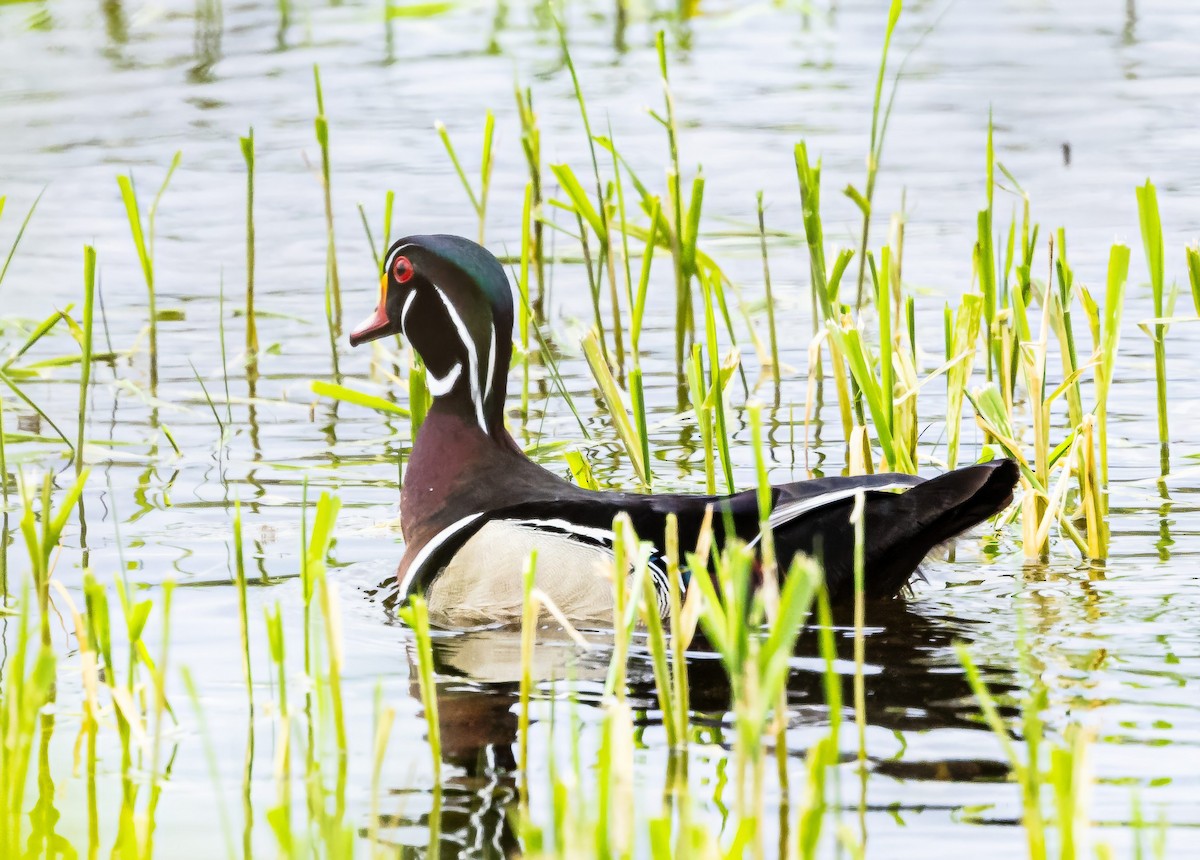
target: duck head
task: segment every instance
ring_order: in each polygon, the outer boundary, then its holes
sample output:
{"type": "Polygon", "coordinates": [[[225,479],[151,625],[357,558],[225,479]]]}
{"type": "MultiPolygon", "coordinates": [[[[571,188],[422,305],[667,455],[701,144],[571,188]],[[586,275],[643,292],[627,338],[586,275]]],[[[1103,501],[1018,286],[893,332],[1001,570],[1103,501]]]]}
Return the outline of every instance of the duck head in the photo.
{"type": "Polygon", "coordinates": [[[428,387],[436,402],[473,420],[489,436],[503,433],[503,408],[512,344],[513,306],[511,287],[500,263],[488,250],[466,239],[448,235],[407,236],[393,244],[386,255],[381,279],[378,307],[350,335],[351,347],[392,334],[403,334],[425,363],[428,387]]]}

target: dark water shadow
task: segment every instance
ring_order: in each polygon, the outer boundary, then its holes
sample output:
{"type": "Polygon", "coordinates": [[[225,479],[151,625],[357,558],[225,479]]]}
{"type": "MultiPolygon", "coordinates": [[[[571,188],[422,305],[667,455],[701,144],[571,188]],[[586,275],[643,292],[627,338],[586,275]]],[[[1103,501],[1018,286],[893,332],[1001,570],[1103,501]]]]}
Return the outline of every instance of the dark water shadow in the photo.
{"type": "MultiPolygon", "coordinates": [[[[390,815],[380,822],[380,830],[433,833],[437,845],[396,845],[402,856],[495,858],[519,856],[519,843],[511,820],[518,798],[517,745],[521,635],[515,628],[491,628],[434,636],[434,656],[444,771],[440,803],[408,817],[390,815]]],[[[867,631],[866,706],[868,725],[899,733],[951,728],[985,731],[965,676],[953,656],[952,643],[969,639],[979,623],[922,613],[917,604],[894,600],[872,612],[872,627],[867,631]]],[[[548,626],[540,630],[531,671],[539,683],[537,698],[569,689],[582,708],[597,707],[611,652],[610,631],[586,631],[592,650],[584,652],[562,630],[548,626]]],[[[726,725],[731,693],[727,677],[717,657],[698,640],[689,651],[688,675],[694,724],[717,741],[726,725]]],[[[802,634],[787,689],[790,728],[829,724],[816,630],[802,634]]],[[[906,760],[899,757],[871,761],[872,771],[899,779],[945,781],[992,781],[1007,778],[1008,767],[993,759],[906,760]]],[[[637,650],[631,655],[626,693],[640,728],[660,726],[652,669],[646,652],[637,650]]],[[[844,719],[852,719],[853,631],[849,626],[837,626],[838,673],[843,685],[844,719]]],[[[994,693],[1003,694],[1016,689],[1015,669],[1010,666],[980,666],[994,693]]],[[[415,655],[410,645],[411,695],[419,701],[415,655]]],[[[801,757],[807,750],[796,748],[788,754],[801,757]]]]}

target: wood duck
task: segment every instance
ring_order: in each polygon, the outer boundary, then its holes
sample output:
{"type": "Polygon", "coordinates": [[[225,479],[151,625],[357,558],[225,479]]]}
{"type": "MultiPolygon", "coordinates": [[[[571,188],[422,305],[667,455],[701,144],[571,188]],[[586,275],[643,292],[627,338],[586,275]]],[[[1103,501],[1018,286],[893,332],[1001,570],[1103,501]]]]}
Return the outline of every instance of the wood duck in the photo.
{"type": "MultiPolygon", "coordinates": [[[[602,572],[612,560],[612,520],[619,511],[628,514],[639,536],[663,547],[667,514],[677,515],[681,547],[694,546],[709,505],[718,540],[729,525],[743,539],[753,541],[760,531],[755,490],[727,496],[622,493],[583,489],[529,460],[504,427],[504,404],[512,346],[513,298],[506,272],[491,253],[472,241],[452,235],[422,235],[399,239],[387,252],[376,311],[349,335],[352,346],[400,332],[423,359],[433,403],[416,439],[401,492],[401,520],[406,547],[398,572],[402,596],[423,592],[435,622],[451,627],[510,622],[521,617],[523,569],[530,551],[537,550],[536,583],[573,622],[611,622],[613,588],[602,572]]],[[[774,486],[771,519],[778,560],[784,568],[796,552],[817,556],[824,565],[827,585],[834,602],[853,597],[854,530],[849,518],[857,492],[865,491],[865,590],[869,599],[897,596],[932,549],[1008,507],[1018,475],[1016,463],[1002,459],[955,470],[928,480],[900,474],[823,478],[774,486]]],[[[651,572],[665,608],[668,584],[661,559],[651,559],[651,572]]]]}

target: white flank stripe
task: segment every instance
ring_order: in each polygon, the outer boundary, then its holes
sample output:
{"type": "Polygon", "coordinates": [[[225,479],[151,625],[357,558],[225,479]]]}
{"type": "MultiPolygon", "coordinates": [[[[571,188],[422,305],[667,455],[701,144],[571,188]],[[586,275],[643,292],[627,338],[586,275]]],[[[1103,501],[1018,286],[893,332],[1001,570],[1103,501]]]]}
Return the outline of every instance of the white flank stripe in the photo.
{"type": "Polygon", "coordinates": [[[440,287],[434,284],[434,289],[443,303],[451,319],[468,354],[471,397],[474,404],[479,425],[484,432],[488,432],[483,400],[480,389],[480,373],[478,352],[465,323],[448,297],[440,287]]]}
{"type": "Polygon", "coordinates": [[[405,576],[400,585],[400,594],[407,597],[410,588],[420,573],[421,569],[437,549],[453,536],[483,515],[482,513],[476,513],[464,517],[440,532],[424,546],[409,566],[405,576]]]}
{"type": "Polygon", "coordinates": [[[615,534],[612,530],[607,529],[584,526],[561,519],[524,519],[520,520],[508,520],[514,524],[530,526],[535,528],[542,527],[552,528],[577,534],[586,537],[611,543],[615,540],[615,534]]]}
{"type": "Polygon", "coordinates": [[[427,370],[427,388],[433,397],[439,397],[451,391],[456,382],[460,376],[462,367],[461,363],[455,363],[451,369],[445,376],[439,378],[427,370]]]}
{"type": "MultiPolygon", "coordinates": [[[[516,525],[526,526],[534,528],[551,528],[576,534],[585,537],[605,542],[611,547],[616,538],[615,533],[609,529],[585,526],[560,519],[539,520],[535,519],[506,520],[516,525]]],[[[651,573],[660,577],[663,583],[667,582],[665,571],[651,558],[647,560],[647,565],[651,573]]]]}
{"type": "Polygon", "coordinates": [[[853,497],[860,492],[871,491],[884,491],[896,489],[911,489],[910,485],[903,483],[891,483],[874,487],[852,487],[828,492],[810,498],[787,503],[778,507],[770,513],[768,521],[771,527],[777,527],[813,510],[853,497]]]}
{"type": "Polygon", "coordinates": [[[405,300],[402,309],[400,328],[406,340],[411,340],[408,335],[406,328],[406,322],[407,316],[416,298],[416,290],[411,290],[405,300]]]}

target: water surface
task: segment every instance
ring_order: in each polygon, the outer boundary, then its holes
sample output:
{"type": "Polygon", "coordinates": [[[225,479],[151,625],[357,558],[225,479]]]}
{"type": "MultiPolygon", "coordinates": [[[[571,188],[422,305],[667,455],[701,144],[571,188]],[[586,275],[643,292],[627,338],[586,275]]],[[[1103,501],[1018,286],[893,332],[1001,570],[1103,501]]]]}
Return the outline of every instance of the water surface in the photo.
{"type": "MultiPolygon", "coordinates": [[[[351,773],[368,774],[375,691],[399,712],[385,769],[384,837],[398,845],[424,846],[432,777],[410,671],[409,638],[381,591],[402,552],[397,516],[397,460],[409,451],[408,423],[314,397],[309,381],[335,376],[322,313],[326,250],[312,71],[320,65],[331,132],[336,233],[347,317],[367,312],[378,282],[355,204],[363,204],[378,234],[384,189],[397,192],[395,232],[476,232],[477,222],[432,126],[443,120],[468,163],[475,164],[485,109],[497,113],[496,161],[486,240],[499,253],[518,251],[525,170],[512,94],[514,80],[533,88],[547,162],[567,161],[584,173],[588,151],[556,35],[541,7],[463,3],[438,18],[384,22],[377,3],[298,6],[285,30],[275,3],[101,5],[67,1],[0,5],[0,193],[9,195],[0,241],[7,248],[25,207],[47,189],[0,292],[5,345],[21,342],[17,322],[78,301],[83,243],[99,249],[104,343],[123,353],[112,366],[98,365],[90,397],[86,539],[73,525],[56,576],[78,597],[84,560],[106,582],[121,568],[143,593],[177,581],[170,659],[196,675],[220,770],[214,787],[192,709],[181,706],[174,767],[158,813],[160,839],[173,856],[209,857],[224,850],[216,803],[238,813],[248,730],[231,563],[232,502],[241,499],[255,582],[250,607],[260,699],[270,697],[261,609],[281,603],[291,643],[300,638],[299,550],[302,497],[333,489],[344,501],[332,559],[342,599],[351,773]],[[184,157],[158,212],[156,258],[161,322],[158,391],[149,393],[144,290],[114,176],[131,170],[147,202],[177,149],[184,157]],[[237,139],[253,126],[258,144],[257,245],[261,356],[252,389],[241,362],[245,176],[237,139]],[[219,328],[223,282],[233,436],[223,442],[197,377],[224,400],[219,328]],[[163,424],[183,449],[172,455],[163,424]]],[[[930,371],[940,362],[942,304],[970,288],[976,211],[985,204],[984,141],[991,110],[998,156],[1030,195],[1043,233],[1065,224],[1076,275],[1100,292],[1110,242],[1135,246],[1114,403],[1112,556],[1105,568],[1087,571],[1064,540],[1048,565],[1025,565],[1014,535],[990,547],[971,540],[872,628],[868,650],[869,833],[875,857],[920,851],[1010,858],[1023,846],[1018,804],[997,743],[980,725],[950,644],[965,639],[999,690],[1026,685],[1014,658],[1021,635],[1050,691],[1052,728],[1074,720],[1096,728],[1094,813],[1103,839],[1125,852],[1135,795],[1149,817],[1169,820],[1171,853],[1180,857],[1199,822],[1200,742],[1197,549],[1196,391],[1189,385],[1200,326],[1178,325],[1170,333],[1172,471],[1160,481],[1150,344],[1134,323],[1152,315],[1132,189],[1149,175],[1159,187],[1168,250],[1167,277],[1185,283],[1182,246],[1200,237],[1200,162],[1195,143],[1200,11],[1184,0],[1143,3],[1006,0],[990,4],[910,4],[895,40],[893,63],[905,62],[877,190],[877,212],[907,211],[904,277],[918,293],[918,337],[930,371]]],[[[661,106],[653,33],[666,27],[685,166],[705,174],[705,244],[739,284],[756,325],[763,328],[753,194],[764,189],[784,363],[780,408],[770,413],[773,481],[802,479],[808,291],[792,145],[801,138],[824,159],[826,234],[833,245],[857,244],[857,212],[838,192],[849,181],[861,186],[884,13],[877,2],[843,2],[806,11],[793,4],[707,4],[692,22],[639,11],[621,32],[609,5],[570,4],[566,29],[592,116],[648,181],[662,185],[666,139],[645,108],[661,106]]],[[[516,638],[493,631],[438,638],[449,768],[444,848],[484,856],[509,844],[502,811],[512,796],[516,638]]],[[[592,315],[582,268],[554,267],[547,311],[566,385],[583,413],[591,441],[547,384],[519,438],[585,443],[598,478],[610,487],[634,484],[575,344],[592,315]]],[[[704,480],[694,430],[676,419],[671,290],[657,277],[645,345],[656,476],[662,489],[696,489],[704,480]]],[[[82,782],[70,773],[78,676],[64,672],[55,756],[61,830],[78,843],[86,837],[82,782]]],[[[799,657],[792,676],[789,748],[795,769],[828,722],[814,662],[799,657]]],[[[693,756],[695,795],[715,821],[731,797],[719,730],[693,756]]],[[[583,656],[546,634],[546,674],[572,671],[584,702],[596,703],[606,655],[583,656]]],[[[76,378],[68,367],[27,389],[64,428],[75,426],[76,378]]],[[[272,804],[272,720],[259,710],[249,786],[257,809],[272,804]]],[[[649,799],[666,769],[665,735],[648,711],[636,760],[649,799]]],[[[696,658],[696,705],[718,727],[726,703],[715,663],[696,658]]],[[[348,385],[391,392],[365,352],[338,345],[338,369],[348,385]]],[[[844,460],[837,427],[826,423],[808,462],[833,475],[844,460]]],[[[924,454],[941,455],[940,395],[922,394],[924,454]]],[[[63,466],[52,444],[10,445],[10,464],[63,466]]],[[[754,481],[748,430],[739,422],[734,443],[739,485],[754,481]]],[[[37,426],[31,411],[5,397],[6,429],[37,426]]],[[[652,706],[648,664],[634,660],[634,700],[652,706]]],[[[367,826],[368,783],[350,786],[353,820],[367,826]]],[[[533,731],[539,773],[553,744],[545,721],[533,731]]],[[[595,749],[598,715],[583,706],[582,749],[595,749]]],[[[108,759],[103,804],[115,810],[118,760],[108,759]]],[[[38,346],[31,360],[74,351],[65,335],[38,346]]],[[[275,847],[261,819],[247,838],[263,852],[275,847]]],[[[1018,196],[997,191],[998,219],[1021,205],[1018,196]]],[[[965,457],[978,451],[978,433],[967,431],[965,457]]],[[[71,636],[55,631],[60,654],[73,649],[71,636]]],[[[742,329],[750,381],[758,368],[742,329]]],[[[544,453],[546,466],[564,472],[560,454],[544,453]]],[[[858,801],[846,766],[846,808],[858,801]]]]}

